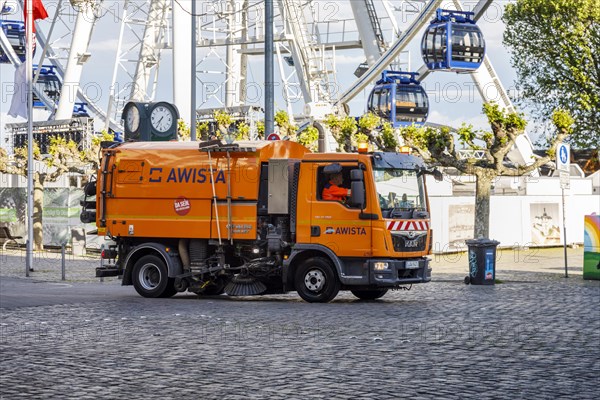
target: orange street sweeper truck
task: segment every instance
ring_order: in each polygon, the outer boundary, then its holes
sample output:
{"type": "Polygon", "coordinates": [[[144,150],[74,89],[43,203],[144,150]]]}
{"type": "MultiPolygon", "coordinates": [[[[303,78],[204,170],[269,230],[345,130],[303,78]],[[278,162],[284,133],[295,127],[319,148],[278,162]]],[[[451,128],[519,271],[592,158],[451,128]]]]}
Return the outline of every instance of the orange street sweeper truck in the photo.
{"type": "Polygon", "coordinates": [[[307,302],[329,302],[342,290],[349,290],[360,299],[378,299],[390,289],[405,288],[410,284],[428,282],[432,278],[428,257],[433,243],[425,174],[432,174],[440,180],[440,172],[427,169],[420,158],[408,154],[380,152],[368,153],[312,153],[300,144],[287,141],[243,142],[229,145],[213,142],[136,142],[104,145],[97,178],[86,185],[81,218],[83,222],[95,222],[99,234],[114,241],[102,254],[105,262],[96,271],[96,277],[121,276],[123,285],[131,285],[144,297],[168,297],[185,290],[202,295],[228,294],[242,296],[296,291],[307,302]],[[323,200],[322,193],[332,177],[341,174],[340,186],[349,189],[344,201],[323,200]]]}

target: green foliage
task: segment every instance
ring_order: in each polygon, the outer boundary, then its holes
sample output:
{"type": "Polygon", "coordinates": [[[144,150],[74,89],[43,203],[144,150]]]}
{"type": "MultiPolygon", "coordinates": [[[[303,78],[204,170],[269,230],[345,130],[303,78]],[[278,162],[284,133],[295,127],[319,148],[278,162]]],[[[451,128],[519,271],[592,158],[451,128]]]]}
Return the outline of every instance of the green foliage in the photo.
{"type": "Polygon", "coordinates": [[[81,158],[81,162],[85,157],[85,153],[79,151],[77,143],[71,140],[67,141],[64,137],[51,137],[49,142],[48,153],[51,157],[49,157],[44,160],[46,164],[50,167],[56,165],[58,161],[60,156],[64,157],[68,155],[70,162],[77,161],[81,158]]]}
{"type": "Polygon", "coordinates": [[[196,124],[197,137],[203,140],[208,139],[209,127],[209,121],[205,121],[200,123],[200,122],[196,124]]]}
{"type": "Polygon", "coordinates": [[[229,128],[233,121],[233,117],[229,113],[220,110],[216,110],[213,115],[214,120],[217,124],[219,130],[218,135],[220,137],[228,133],[229,128]]]}
{"type": "Polygon", "coordinates": [[[240,122],[237,126],[237,133],[236,140],[249,140],[250,126],[244,122],[240,122]]]}
{"type": "Polygon", "coordinates": [[[340,129],[342,134],[346,136],[350,136],[355,134],[356,133],[358,129],[356,121],[353,117],[347,116],[341,120],[340,129]]]}
{"type": "Polygon", "coordinates": [[[312,151],[316,151],[318,147],[319,131],[313,126],[309,126],[301,132],[298,136],[298,142],[308,148],[312,151]]]}
{"type": "Polygon", "coordinates": [[[8,170],[8,152],[2,147],[0,147],[0,172],[7,172],[8,170]]]}
{"type": "Polygon", "coordinates": [[[483,106],[483,111],[492,127],[497,126],[502,126],[508,130],[517,131],[523,131],[527,124],[522,113],[510,113],[500,109],[499,105],[495,103],[485,103],[483,106]]]}
{"type": "Polygon", "coordinates": [[[567,134],[571,134],[573,130],[573,126],[575,123],[575,121],[568,111],[562,109],[558,109],[553,113],[552,118],[553,123],[558,130],[567,134]]]}
{"type": "Polygon", "coordinates": [[[372,144],[376,149],[384,151],[395,151],[398,145],[393,128],[388,122],[383,122],[381,118],[369,112],[363,115],[359,120],[358,125],[361,136],[367,138],[366,141],[372,144]],[[382,128],[378,131],[375,129],[380,126],[382,128]]]}
{"type": "Polygon", "coordinates": [[[380,118],[372,113],[368,112],[359,118],[358,125],[359,128],[362,133],[366,134],[379,126],[380,122],[380,118]]]}
{"type": "Polygon", "coordinates": [[[275,113],[274,118],[274,123],[281,127],[289,125],[289,116],[287,112],[283,110],[279,110],[275,113]]]}
{"type": "Polygon", "coordinates": [[[384,147],[383,151],[395,151],[398,146],[398,142],[396,137],[394,133],[394,130],[390,122],[386,122],[383,123],[380,134],[384,147]]]}
{"type": "Polygon", "coordinates": [[[473,142],[476,138],[476,132],[472,125],[467,125],[463,123],[459,129],[457,133],[460,142],[464,147],[468,146],[474,149],[478,149],[478,146],[473,142]]]}
{"type": "Polygon", "coordinates": [[[518,0],[507,5],[503,17],[506,27],[504,43],[512,52],[512,63],[518,74],[518,79],[523,99],[521,104],[533,106],[536,116],[545,121],[551,119],[555,111],[559,109],[567,112],[574,118],[572,141],[577,147],[595,147],[600,141],[600,62],[600,2],[596,0],[518,0]]]}
{"type": "Polygon", "coordinates": [[[329,114],[323,122],[331,131],[333,131],[337,129],[341,129],[341,127],[342,119],[337,116],[334,114],[329,114]]]}
{"type": "Polygon", "coordinates": [[[105,141],[114,141],[114,134],[108,133],[105,129],[98,134],[94,135],[92,138],[92,146],[96,146],[105,141]]]}
{"type": "Polygon", "coordinates": [[[357,143],[369,143],[369,136],[366,135],[366,134],[358,132],[354,137],[354,142],[357,143]]]}
{"type": "Polygon", "coordinates": [[[338,151],[351,152],[353,143],[356,139],[354,136],[358,130],[357,124],[354,118],[349,116],[339,117],[333,114],[329,114],[325,120],[324,123],[331,131],[338,144],[338,151]]]}
{"type": "MultiPolygon", "coordinates": [[[[16,168],[10,168],[7,162],[8,158],[8,154],[5,150],[4,155],[5,159],[4,162],[0,162],[0,164],[5,165],[5,169],[1,169],[0,172],[16,174],[23,176],[27,176],[27,169],[28,149],[27,145],[22,147],[14,148],[14,159],[16,163],[16,168]]],[[[34,141],[33,154],[33,159],[38,161],[42,159],[40,149],[37,141],[34,141]]]]}
{"type": "Polygon", "coordinates": [[[178,119],[177,124],[177,130],[178,140],[181,141],[189,141],[191,136],[191,130],[189,126],[187,125],[183,119],[178,119]]]}
{"type": "Polygon", "coordinates": [[[256,126],[257,132],[259,137],[264,138],[265,132],[265,126],[264,121],[260,120],[256,122],[256,126]]]}
{"type": "Polygon", "coordinates": [[[294,139],[298,127],[290,122],[290,118],[286,111],[280,110],[275,113],[274,120],[275,124],[279,127],[279,131],[282,138],[288,137],[290,139],[294,139]]]}

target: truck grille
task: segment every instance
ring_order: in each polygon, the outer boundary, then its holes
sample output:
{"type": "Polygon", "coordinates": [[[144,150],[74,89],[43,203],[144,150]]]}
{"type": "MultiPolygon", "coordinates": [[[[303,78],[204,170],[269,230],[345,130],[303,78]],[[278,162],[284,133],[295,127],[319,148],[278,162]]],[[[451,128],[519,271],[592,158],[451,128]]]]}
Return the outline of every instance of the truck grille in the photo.
{"type": "Polygon", "coordinates": [[[411,238],[407,236],[399,235],[392,235],[392,239],[395,252],[406,252],[423,251],[425,250],[426,240],[427,234],[411,238]]]}

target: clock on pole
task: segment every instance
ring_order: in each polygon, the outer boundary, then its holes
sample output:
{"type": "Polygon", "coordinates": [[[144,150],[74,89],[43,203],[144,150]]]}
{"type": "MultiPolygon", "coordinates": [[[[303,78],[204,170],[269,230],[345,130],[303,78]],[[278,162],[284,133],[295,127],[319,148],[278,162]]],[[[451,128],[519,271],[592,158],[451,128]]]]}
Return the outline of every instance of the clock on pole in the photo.
{"type": "Polygon", "coordinates": [[[123,110],[122,117],[126,141],[167,141],[177,139],[177,133],[179,114],[176,106],[167,102],[158,102],[154,103],[129,101],[125,106],[123,110]]]}
{"type": "Polygon", "coordinates": [[[159,102],[157,103],[153,103],[149,105],[149,110],[152,140],[171,140],[176,138],[177,132],[177,124],[179,117],[178,109],[172,104],[165,102],[159,102]]]}
{"type": "Polygon", "coordinates": [[[122,119],[124,122],[124,126],[125,140],[134,141],[144,140],[142,137],[144,133],[149,129],[146,116],[147,112],[146,108],[148,103],[131,101],[126,104],[123,110],[122,119]]]}

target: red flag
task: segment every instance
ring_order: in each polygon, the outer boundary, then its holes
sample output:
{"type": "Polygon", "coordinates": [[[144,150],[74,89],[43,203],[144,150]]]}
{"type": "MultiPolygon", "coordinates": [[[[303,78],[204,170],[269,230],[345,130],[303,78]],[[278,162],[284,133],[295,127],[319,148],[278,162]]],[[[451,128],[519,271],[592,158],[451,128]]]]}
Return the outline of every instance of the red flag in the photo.
{"type": "MultiPolygon", "coordinates": [[[[41,0],[32,0],[33,8],[32,15],[33,21],[40,19],[44,19],[48,17],[48,14],[41,0]]],[[[26,26],[27,20],[27,0],[25,0],[23,5],[24,13],[24,20],[26,26]]],[[[32,27],[32,31],[35,33],[35,23],[32,27]]]]}

